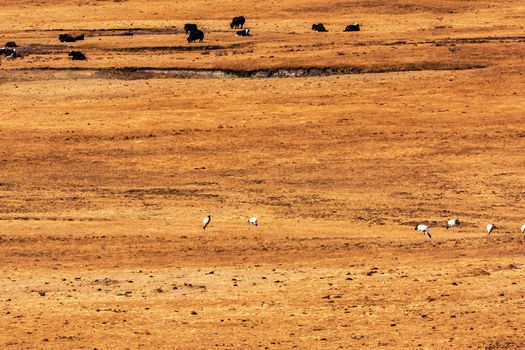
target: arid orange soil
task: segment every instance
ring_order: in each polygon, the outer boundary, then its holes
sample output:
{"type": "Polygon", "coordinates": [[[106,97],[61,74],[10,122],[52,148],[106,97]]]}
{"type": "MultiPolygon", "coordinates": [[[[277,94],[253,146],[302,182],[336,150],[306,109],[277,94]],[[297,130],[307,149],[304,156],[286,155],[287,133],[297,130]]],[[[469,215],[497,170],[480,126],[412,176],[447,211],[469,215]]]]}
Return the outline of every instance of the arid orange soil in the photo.
{"type": "Polygon", "coordinates": [[[525,223],[525,6],[517,1],[301,1],[261,2],[215,1],[60,1],[4,0],[0,16],[0,44],[16,40],[21,58],[0,58],[0,349],[463,349],[525,349],[525,245],[518,229],[525,223]],[[196,22],[206,32],[203,43],[188,44],[182,27],[188,22],[196,22]],[[253,37],[236,37],[228,23],[236,15],[244,15],[253,37]],[[59,33],[86,34],[84,42],[60,43],[57,38],[59,33]],[[70,50],[81,50],[89,58],[85,61],[67,60],[70,50]],[[354,21],[363,24],[360,33],[342,33],[343,28],[354,21]],[[431,239],[413,229],[418,222],[430,225],[431,239]],[[329,33],[313,33],[310,25],[323,21],[329,33]],[[448,218],[460,218],[460,227],[445,229],[448,218]],[[200,222],[211,213],[212,223],[204,232],[200,222]],[[255,214],[260,226],[250,226],[246,220],[255,214]],[[487,236],[485,225],[494,222],[496,230],[487,236]],[[134,36],[121,35],[131,29],[134,36]]]}

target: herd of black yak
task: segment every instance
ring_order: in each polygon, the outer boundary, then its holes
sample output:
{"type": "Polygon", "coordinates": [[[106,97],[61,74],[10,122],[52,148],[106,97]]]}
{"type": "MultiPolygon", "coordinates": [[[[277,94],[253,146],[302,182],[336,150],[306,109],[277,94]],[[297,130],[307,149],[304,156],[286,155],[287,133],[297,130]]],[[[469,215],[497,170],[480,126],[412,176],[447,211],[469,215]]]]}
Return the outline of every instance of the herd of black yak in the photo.
{"type": "MultiPolygon", "coordinates": [[[[184,26],[185,33],[188,35],[187,40],[189,44],[197,41],[202,42],[204,39],[204,32],[198,28],[197,24],[191,23],[186,23],[184,26]]],[[[233,18],[230,24],[230,29],[241,29],[235,32],[237,36],[251,36],[249,29],[243,28],[246,21],[245,16],[238,16],[233,18]]],[[[12,58],[20,57],[17,51],[17,45],[15,41],[10,41],[2,48],[0,48],[0,56],[12,58]]],[[[58,38],[60,42],[74,42],[84,40],[84,34],[76,36],[68,34],[60,34],[58,38]]],[[[73,60],[86,60],[87,58],[81,51],[71,51],[68,55],[69,58],[73,60]]],[[[360,31],[360,23],[354,23],[345,27],[344,32],[351,32],[360,31]]],[[[322,23],[312,24],[312,30],[319,32],[329,32],[322,23]]],[[[127,36],[131,36],[135,34],[130,30],[121,35],[127,36]]]]}

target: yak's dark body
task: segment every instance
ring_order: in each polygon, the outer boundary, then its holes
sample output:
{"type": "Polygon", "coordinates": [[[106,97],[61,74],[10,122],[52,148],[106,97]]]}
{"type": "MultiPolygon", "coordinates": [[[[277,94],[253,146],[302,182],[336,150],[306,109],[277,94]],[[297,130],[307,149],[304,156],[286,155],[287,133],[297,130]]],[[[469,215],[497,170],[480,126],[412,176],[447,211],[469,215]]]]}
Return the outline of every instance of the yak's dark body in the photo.
{"type": "Polygon", "coordinates": [[[237,31],[236,34],[238,36],[250,36],[249,29],[242,29],[244,30],[237,31]]]}
{"type": "Polygon", "coordinates": [[[244,16],[240,16],[236,17],[233,17],[233,18],[230,25],[231,29],[238,28],[242,29],[244,25],[246,20],[244,16]]]}
{"type": "Polygon", "coordinates": [[[80,40],[84,40],[84,34],[79,35],[77,36],[73,36],[69,34],[60,34],[59,37],[59,41],[62,42],[75,42],[80,40]]]}
{"type": "Polygon", "coordinates": [[[67,55],[73,60],[86,60],[87,58],[82,52],[78,51],[72,51],[67,55]]]}
{"type": "Polygon", "coordinates": [[[343,30],[346,32],[353,32],[360,31],[360,25],[359,23],[355,23],[353,24],[345,26],[347,27],[343,30]]]}
{"type": "Polygon", "coordinates": [[[184,26],[185,33],[187,34],[192,31],[197,31],[198,29],[198,28],[197,24],[191,23],[186,23],[184,26]]]}
{"type": "Polygon", "coordinates": [[[6,56],[4,57],[14,58],[19,57],[15,48],[3,47],[5,48],[0,48],[0,56],[6,56]]]}
{"type": "Polygon", "coordinates": [[[189,44],[198,40],[201,42],[203,41],[204,37],[204,32],[203,32],[200,30],[196,30],[194,31],[190,31],[187,39],[188,41],[189,44]]]}
{"type": "Polygon", "coordinates": [[[324,26],[323,23],[319,23],[317,24],[313,24],[312,26],[312,30],[319,32],[327,32],[327,30],[324,26]]]}

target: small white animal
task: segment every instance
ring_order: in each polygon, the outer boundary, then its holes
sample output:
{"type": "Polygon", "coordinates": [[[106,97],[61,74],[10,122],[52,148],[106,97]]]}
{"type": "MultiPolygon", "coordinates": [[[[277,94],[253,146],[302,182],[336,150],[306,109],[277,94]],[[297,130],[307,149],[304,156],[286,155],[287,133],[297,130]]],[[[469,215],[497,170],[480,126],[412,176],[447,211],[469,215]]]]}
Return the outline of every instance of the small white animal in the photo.
{"type": "Polygon", "coordinates": [[[460,223],[459,219],[450,219],[447,221],[447,225],[446,227],[447,229],[451,227],[459,226],[460,224],[460,223]]]}
{"type": "Polygon", "coordinates": [[[209,224],[210,224],[211,220],[211,215],[209,215],[205,217],[202,222],[203,222],[203,229],[204,231],[209,224]]]}
{"type": "Polygon", "coordinates": [[[415,230],[417,230],[423,233],[426,233],[430,239],[431,238],[432,238],[431,234],[428,231],[428,225],[418,224],[415,226],[415,230]]]}
{"type": "Polygon", "coordinates": [[[256,226],[258,225],[258,219],[255,217],[250,217],[248,220],[249,224],[256,226]]]}
{"type": "Polygon", "coordinates": [[[521,230],[520,228],[522,234],[525,233],[525,224],[521,226],[521,230]]]}
{"type": "Polygon", "coordinates": [[[488,234],[489,234],[495,229],[495,225],[491,223],[487,225],[486,228],[488,234]]]}

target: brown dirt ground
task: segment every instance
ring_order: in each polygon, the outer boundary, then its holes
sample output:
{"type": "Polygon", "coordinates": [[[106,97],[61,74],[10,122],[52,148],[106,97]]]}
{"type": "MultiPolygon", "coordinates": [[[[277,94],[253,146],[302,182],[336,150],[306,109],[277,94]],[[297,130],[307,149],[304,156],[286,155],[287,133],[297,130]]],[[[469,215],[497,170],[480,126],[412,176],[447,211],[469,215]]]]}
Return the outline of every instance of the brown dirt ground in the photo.
{"type": "Polygon", "coordinates": [[[525,349],[525,253],[518,227],[525,222],[525,6],[518,1],[401,0],[357,1],[284,0],[279,2],[102,0],[64,1],[5,0],[0,15],[0,41],[16,40],[24,57],[16,59],[0,58],[0,346],[4,349],[338,349],[372,348],[413,349],[525,349]],[[206,31],[205,42],[188,45],[181,29],[185,22],[196,22],[206,31]],[[235,38],[228,25],[232,16],[244,14],[253,37],[235,38]],[[59,44],[58,33],[87,33],[84,42],[59,44]],[[66,54],[76,48],[88,55],[86,62],[69,61],[66,54]],[[432,240],[413,230],[419,221],[431,226],[432,240]],[[362,22],[362,33],[342,33],[345,24],[362,22]],[[463,222],[459,228],[445,229],[445,220],[456,216],[463,222]],[[311,23],[324,22],[329,33],[310,32],[311,23]],[[204,233],[199,222],[210,212],[214,219],[204,233]],[[249,215],[259,216],[260,226],[251,228],[246,221],[249,215]],[[483,227],[491,221],[498,227],[489,237],[483,227]],[[132,28],[135,36],[118,35],[132,28]]]}

